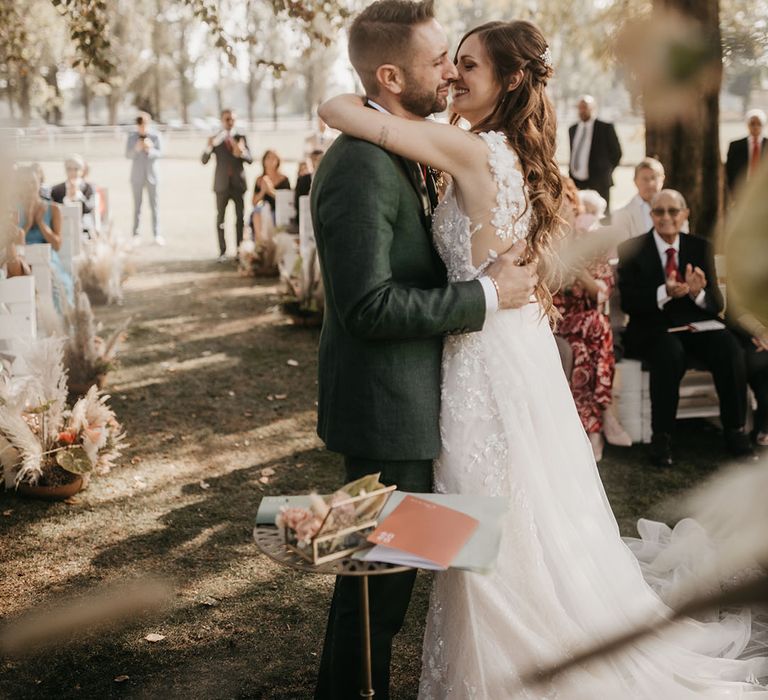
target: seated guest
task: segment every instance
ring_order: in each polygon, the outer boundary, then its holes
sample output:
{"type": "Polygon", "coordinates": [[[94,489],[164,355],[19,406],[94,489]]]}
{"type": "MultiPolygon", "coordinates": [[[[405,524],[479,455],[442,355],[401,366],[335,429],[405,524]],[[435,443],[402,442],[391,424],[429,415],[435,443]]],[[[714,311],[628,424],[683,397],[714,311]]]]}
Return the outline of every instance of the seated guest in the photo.
{"type": "MultiPolygon", "coordinates": [[[[610,443],[629,445],[631,440],[608,408],[611,404],[615,362],[613,350],[613,337],[605,306],[614,282],[612,269],[605,255],[600,255],[583,268],[576,271],[568,282],[554,297],[553,302],[562,316],[555,332],[568,343],[572,352],[570,380],[571,391],[583,426],[588,435],[597,462],[603,457],[604,431],[610,443]]],[[[581,237],[596,229],[606,210],[606,201],[595,190],[581,190],[571,205],[574,222],[570,236],[581,237]]]]}
{"type": "Polygon", "coordinates": [[[301,196],[309,195],[313,173],[317,168],[325,151],[318,149],[314,149],[309,156],[309,166],[306,173],[298,176],[295,189],[294,203],[296,215],[295,220],[298,225],[300,216],[299,200],[301,196]]]}
{"type": "Polygon", "coordinates": [[[51,244],[51,267],[55,278],[53,288],[54,304],[61,313],[62,307],[59,297],[59,289],[63,290],[70,304],[74,301],[74,287],[72,278],[64,267],[58,253],[61,246],[61,213],[56,205],[41,198],[39,194],[40,182],[34,168],[20,168],[17,172],[19,226],[24,234],[24,241],[27,245],[46,243],[51,244]]]}
{"type": "Polygon", "coordinates": [[[725,328],[699,332],[680,329],[694,322],[716,319],[723,308],[723,299],[717,284],[711,247],[706,240],[681,232],[689,213],[683,196],[675,190],[663,190],[652,198],[651,216],[654,226],[648,233],[620,245],[618,269],[622,308],[630,316],[624,339],[627,356],[643,360],[648,364],[650,375],[652,438],[651,449],[654,463],[660,466],[672,466],[671,441],[679,398],[679,386],[685,372],[694,362],[702,364],[712,373],[720,402],[720,414],[728,450],[735,456],[751,455],[752,449],[744,428],[746,416],[746,371],[743,351],[733,333],[725,328]]]}
{"type": "Polygon", "coordinates": [[[744,313],[729,324],[744,349],[747,375],[748,382],[754,394],[757,406],[753,418],[753,424],[752,439],[758,447],[768,447],[768,328],[750,314],[744,313]]]}
{"type": "Polygon", "coordinates": [[[70,204],[79,203],[81,208],[83,231],[90,231],[93,227],[93,217],[92,212],[95,206],[95,191],[91,184],[84,179],[85,163],[81,156],[74,154],[65,160],[66,180],[56,185],[51,188],[51,199],[60,204],[70,204]]]}
{"type": "Polygon", "coordinates": [[[251,226],[254,240],[258,241],[262,238],[261,223],[261,212],[265,203],[270,205],[273,224],[275,220],[275,194],[277,190],[291,190],[289,178],[280,170],[281,160],[277,153],[272,150],[267,150],[262,157],[262,173],[256,180],[252,202],[254,210],[251,216],[251,226]]]}
{"type": "Polygon", "coordinates": [[[757,168],[760,160],[768,154],[768,138],[764,138],[762,134],[766,121],[766,114],[762,110],[754,109],[746,113],[745,118],[749,133],[747,137],[733,141],[729,145],[725,166],[728,191],[732,195],[737,187],[744,178],[748,179],[757,168]]]}

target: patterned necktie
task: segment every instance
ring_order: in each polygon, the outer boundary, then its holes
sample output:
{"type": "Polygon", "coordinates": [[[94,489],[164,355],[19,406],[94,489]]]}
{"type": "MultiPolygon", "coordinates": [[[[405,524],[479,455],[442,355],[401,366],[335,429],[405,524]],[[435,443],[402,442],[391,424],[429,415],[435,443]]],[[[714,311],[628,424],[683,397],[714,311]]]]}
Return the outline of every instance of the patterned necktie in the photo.
{"type": "Polygon", "coordinates": [[[760,144],[758,139],[753,139],[753,145],[751,153],[748,173],[751,177],[756,171],[759,163],[760,157],[760,144]]]}
{"type": "Polygon", "coordinates": [[[667,259],[665,267],[665,278],[668,279],[672,278],[679,282],[683,281],[681,277],[676,259],[676,251],[674,247],[670,247],[665,251],[666,253],[667,259]]]}

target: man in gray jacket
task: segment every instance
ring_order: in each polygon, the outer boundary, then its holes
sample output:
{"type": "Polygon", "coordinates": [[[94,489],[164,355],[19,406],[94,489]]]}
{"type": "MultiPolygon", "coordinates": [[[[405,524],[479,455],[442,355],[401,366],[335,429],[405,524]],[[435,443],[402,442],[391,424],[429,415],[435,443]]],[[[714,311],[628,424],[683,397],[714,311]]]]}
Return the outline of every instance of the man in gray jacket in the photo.
{"type": "Polygon", "coordinates": [[[151,128],[151,118],[146,112],[140,112],[136,119],[137,129],[129,134],[126,146],[126,157],[132,159],[131,176],[130,176],[134,202],[133,239],[135,245],[139,240],[139,225],[144,187],[148,190],[152,219],[152,226],[154,241],[156,245],[165,245],[165,241],[159,231],[158,196],[157,188],[158,182],[156,161],[162,154],[162,141],[159,133],[151,128]]]}

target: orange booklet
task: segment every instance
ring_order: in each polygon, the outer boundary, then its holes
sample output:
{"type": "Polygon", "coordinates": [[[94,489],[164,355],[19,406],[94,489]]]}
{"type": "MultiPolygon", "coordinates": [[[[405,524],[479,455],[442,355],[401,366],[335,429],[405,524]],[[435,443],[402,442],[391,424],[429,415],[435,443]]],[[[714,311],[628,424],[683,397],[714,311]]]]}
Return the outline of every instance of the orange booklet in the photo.
{"type": "Polygon", "coordinates": [[[478,527],[480,521],[457,510],[407,494],[398,506],[379,525],[366,539],[377,546],[366,555],[366,560],[386,561],[392,563],[421,568],[436,569],[447,569],[456,556],[478,527]]]}

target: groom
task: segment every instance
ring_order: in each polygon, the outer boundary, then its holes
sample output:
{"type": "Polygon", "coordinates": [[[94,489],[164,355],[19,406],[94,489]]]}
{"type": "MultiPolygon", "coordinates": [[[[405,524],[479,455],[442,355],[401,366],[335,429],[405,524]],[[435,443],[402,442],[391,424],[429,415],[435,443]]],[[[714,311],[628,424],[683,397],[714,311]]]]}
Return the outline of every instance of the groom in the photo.
{"type": "MultiPolygon", "coordinates": [[[[326,294],[325,316],[319,347],[318,433],[329,449],[343,454],[347,482],[380,470],[382,482],[413,492],[430,492],[432,487],[432,461],[439,453],[440,376],[443,335],[479,331],[489,313],[526,304],[537,280],[534,268],[514,265],[523,248],[515,248],[496,262],[480,280],[448,284],[445,268],[432,245],[430,225],[437,194],[428,170],[366,142],[343,135],[328,149],[315,175],[311,196],[312,215],[326,294]]],[[[370,107],[414,120],[446,110],[448,89],[458,74],[449,57],[447,37],[433,15],[433,1],[378,0],[356,17],[349,34],[349,56],[367,92],[370,107]]],[[[315,699],[320,700],[359,698],[361,657],[358,580],[338,577],[331,606],[315,699]]],[[[389,672],[392,638],[402,627],[416,572],[371,577],[370,604],[374,690],[377,698],[389,698],[389,672]]]]}

